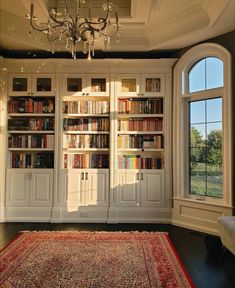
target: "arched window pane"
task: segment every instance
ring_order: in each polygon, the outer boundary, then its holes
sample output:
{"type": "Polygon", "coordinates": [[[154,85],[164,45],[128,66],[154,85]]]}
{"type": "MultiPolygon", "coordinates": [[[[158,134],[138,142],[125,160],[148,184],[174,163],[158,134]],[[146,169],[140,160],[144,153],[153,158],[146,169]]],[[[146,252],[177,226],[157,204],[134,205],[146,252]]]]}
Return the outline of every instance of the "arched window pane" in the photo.
{"type": "Polygon", "coordinates": [[[223,87],[223,63],[220,59],[213,57],[209,57],[207,58],[206,59],[206,89],[210,89],[214,88],[223,87]]]}
{"type": "Polygon", "coordinates": [[[190,93],[198,91],[202,91],[205,90],[206,86],[205,78],[206,80],[205,73],[205,58],[194,65],[191,69],[189,73],[189,91],[190,93]]]}
{"type": "Polygon", "coordinates": [[[216,88],[221,87],[223,87],[223,63],[220,59],[213,57],[208,57],[204,59],[203,59],[195,64],[191,69],[189,72],[189,91],[190,93],[200,91],[216,88]]]}

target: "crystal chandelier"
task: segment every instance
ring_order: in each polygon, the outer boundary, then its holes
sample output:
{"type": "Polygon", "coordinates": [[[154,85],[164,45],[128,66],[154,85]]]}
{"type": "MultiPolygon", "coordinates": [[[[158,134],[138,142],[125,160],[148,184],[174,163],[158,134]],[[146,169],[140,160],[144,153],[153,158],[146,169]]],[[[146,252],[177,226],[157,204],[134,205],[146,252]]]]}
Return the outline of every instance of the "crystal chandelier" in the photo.
{"type": "Polygon", "coordinates": [[[53,46],[60,43],[64,45],[66,50],[70,52],[75,60],[76,59],[76,55],[79,49],[79,44],[82,43],[83,47],[83,53],[88,55],[88,59],[91,59],[91,55],[94,56],[95,46],[95,42],[101,39],[107,49],[110,49],[111,37],[116,36],[117,40],[119,40],[119,21],[117,9],[110,0],[106,0],[102,7],[106,14],[104,17],[96,18],[91,18],[91,8],[89,5],[89,0],[73,0],[74,4],[74,8],[69,9],[67,0],[64,0],[64,5],[62,13],[55,6],[48,11],[48,19],[46,24],[36,25],[34,20],[38,18],[34,15],[34,5],[31,4],[29,17],[30,25],[34,30],[45,33],[47,41],[53,44],[53,46]],[[88,12],[86,17],[81,15],[82,9],[86,8],[88,12]],[[115,16],[113,23],[111,19],[111,11],[113,11],[115,16]]]}

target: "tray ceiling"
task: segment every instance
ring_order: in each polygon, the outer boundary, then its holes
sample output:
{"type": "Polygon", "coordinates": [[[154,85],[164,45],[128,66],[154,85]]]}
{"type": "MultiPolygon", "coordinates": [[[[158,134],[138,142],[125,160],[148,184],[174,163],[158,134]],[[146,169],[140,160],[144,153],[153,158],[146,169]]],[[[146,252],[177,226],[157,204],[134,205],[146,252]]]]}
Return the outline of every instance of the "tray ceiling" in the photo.
{"type": "MultiPolygon", "coordinates": [[[[113,41],[111,51],[146,51],[170,49],[177,49],[235,30],[235,0],[141,0],[113,0],[113,3],[118,6],[121,26],[120,31],[121,42],[117,42],[113,41]]],[[[40,39],[40,35],[36,32],[33,33],[33,37],[29,37],[29,23],[25,16],[29,12],[30,0],[0,0],[0,48],[6,50],[48,50],[47,44],[40,39]]],[[[47,6],[53,5],[53,2],[57,3],[57,0],[34,0],[35,6],[35,12],[39,22],[46,22],[47,16],[47,6]]],[[[91,4],[93,13],[98,14],[102,12],[99,8],[104,1],[102,0],[93,0],[91,4]]],[[[97,43],[97,49],[102,50],[106,50],[101,43],[97,43]]],[[[60,50],[63,51],[63,47],[59,47],[60,50]]],[[[62,0],[59,0],[60,7],[62,0]]]]}

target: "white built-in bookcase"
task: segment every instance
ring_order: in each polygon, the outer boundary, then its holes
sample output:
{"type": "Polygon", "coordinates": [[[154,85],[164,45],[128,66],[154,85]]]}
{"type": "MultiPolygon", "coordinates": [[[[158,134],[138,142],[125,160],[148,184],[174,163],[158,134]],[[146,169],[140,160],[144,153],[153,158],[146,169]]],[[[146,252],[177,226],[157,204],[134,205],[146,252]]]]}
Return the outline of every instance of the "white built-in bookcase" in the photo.
{"type": "Polygon", "coordinates": [[[5,168],[2,172],[5,190],[1,192],[1,206],[5,213],[1,215],[3,221],[38,221],[61,222],[106,222],[110,223],[129,222],[156,222],[171,223],[172,178],[171,107],[172,91],[171,68],[176,59],[143,60],[113,59],[94,60],[90,62],[86,60],[24,60],[2,59],[7,70],[4,75],[7,84],[1,93],[4,105],[2,121],[6,128],[3,134],[3,139],[5,168]]]}

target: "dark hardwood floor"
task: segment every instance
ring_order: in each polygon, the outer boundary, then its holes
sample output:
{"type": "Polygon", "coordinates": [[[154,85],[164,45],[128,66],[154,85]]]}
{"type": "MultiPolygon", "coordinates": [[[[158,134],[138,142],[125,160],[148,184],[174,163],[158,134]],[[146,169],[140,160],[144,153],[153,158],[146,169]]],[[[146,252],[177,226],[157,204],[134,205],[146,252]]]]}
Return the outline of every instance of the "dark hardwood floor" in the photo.
{"type": "Polygon", "coordinates": [[[156,224],[76,224],[71,224],[65,223],[61,224],[41,223],[0,223],[0,248],[2,248],[15,238],[19,231],[28,230],[54,230],[101,231],[164,231],[169,232],[169,236],[175,247],[185,267],[197,288],[235,288],[235,256],[228,251],[227,251],[222,259],[218,259],[221,252],[221,244],[219,238],[207,235],[186,229],[170,225],[156,224]]]}

